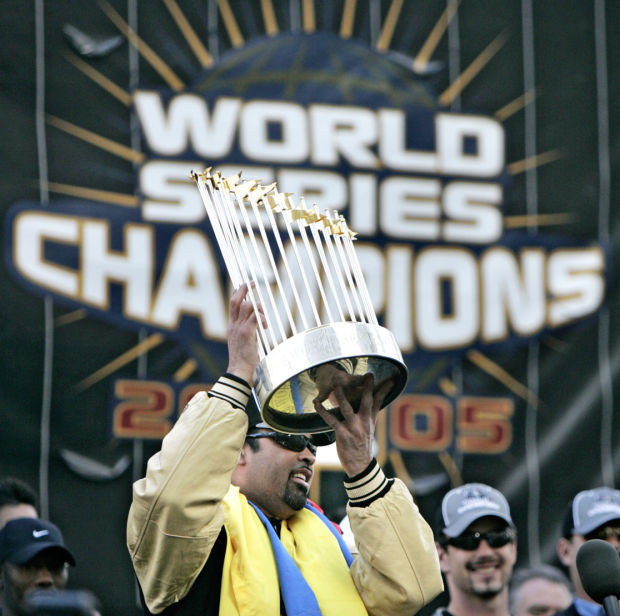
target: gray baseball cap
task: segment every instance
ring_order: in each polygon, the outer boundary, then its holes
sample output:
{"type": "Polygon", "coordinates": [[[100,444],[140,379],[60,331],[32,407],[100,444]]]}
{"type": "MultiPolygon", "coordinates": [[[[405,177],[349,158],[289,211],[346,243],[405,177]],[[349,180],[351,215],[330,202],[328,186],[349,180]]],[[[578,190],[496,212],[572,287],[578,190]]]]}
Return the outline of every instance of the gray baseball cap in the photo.
{"type": "Polygon", "coordinates": [[[443,526],[442,532],[449,537],[456,537],[463,533],[469,525],[480,518],[490,516],[502,519],[509,525],[514,528],[514,524],[511,517],[509,505],[505,497],[497,490],[485,484],[479,483],[469,483],[451,490],[444,496],[441,509],[443,526]]]}
{"type": "Polygon", "coordinates": [[[572,520],[573,524],[572,533],[582,535],[589,533],[599,527],[613,520],[620,520],[620,490],[603,487],[592,489],[579,492],[574,498],[572,504],[572,520]]]}

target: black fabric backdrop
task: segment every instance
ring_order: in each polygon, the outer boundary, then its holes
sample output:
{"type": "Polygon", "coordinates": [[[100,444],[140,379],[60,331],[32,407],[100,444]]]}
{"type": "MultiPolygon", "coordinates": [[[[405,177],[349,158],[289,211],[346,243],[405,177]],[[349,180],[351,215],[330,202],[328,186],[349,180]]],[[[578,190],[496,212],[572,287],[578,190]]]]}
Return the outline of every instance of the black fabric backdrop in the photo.
{"type": "MultiPolygon", "coordinates": [[[[189,0],[175,2],[113,0],[109,3],[71,0],[29,2],[6,0],[2,3],[1,104],[2,129],[0,205],[5,216],[3,274],[1,279],[0,474],[19,476],[40,492],[42,513],[60,525],[79,563],[70,584],[91,589],[102,599],[105,614],[136,614],[135,583],[123,539],[133,479],[143,475],[145,460],[158,449],[158,441],[118,438],[110,424],[114,384],[118,378],[168,382],[193,351],[200,367],[179,384],[210,381],[223,366],[223,343],[184,340],[173,332],[151,350],[83,388],[84,380],[149,336],[154,329],[121,319],[113,295],[110,317],[47,294],[16,275],[13,205],[48,211],[72,211],[96,217],[104,209],[94,196],[72,195],[67,185],[135,195],[137,165],[53,120],[57,118],[137,150],[145,147],[134,112],[88,74],[86,64],[124,90],[167,88],[161,72],[130,46],[111,18],[111,7],[186,84],[198,83],[200,73],[206,75],[203,95],[229,91],[252,98],[218,76],[218,69],[259,40],[258,55],[278,40],[325,45],[325,71],[364,81],[364,62],[391,62],[395,79],[382,96],[394,102],[399,79],[413,80],[411,66],[446,5],[430,0],[413,2],[361,1],[355,5],[350,39],[343,38],[343,16],[352,3],[273,1],[277,35],[264,39],[271,22],[258,2],[189,0]],[[178,6],[215,60],[212,68],[202,68],[169,9],[178,6]],[[67,23],[103,46],[97,58],[62,34],[67,23]],[[343,55],[359,50],[360,73],[351,74],[338,63],[339,39],[343,55]],[[240,32],[237,39],[224,9],[229,5],[240,32]]],[[[615,404],[618,394],[618,294],[616,289],[618,216],[617,199],[619,67],[617,33],[620,26],[620,5],[617,1],[548,2],[464,0],[433,53],[423,87],[438,97],[498,35],[506,42],[445,110],[491,115],[534,85],[537,93],[529,105],[504,119],[507,164],[550,151],[552,155],[523,173],[515,170],[505,177],[504,216],[539,215],[538,224],[520,228],[533,245],[601,245],[606,253],[606,297],[603,308],[572,326],[493,346],[471,345],[504,371],[500,376],[462,349],[444,353],[409,352],[405,358],[414,370],[409,393],[488,395],[514,401],[509,448],[499,453],[463,453],[454,438],[440,451],[381,450],[386,472],[411,480],[423,513],[431,520],[443,494],[454,482],[482,481],[500,488],[509,498],[520,533],[519,564],[540,560],[554,563],[554,547],[566,502],[577,490],[616,483],[620,468],[620,429],[615,404]],[[568,214],[551,225],[545,225],[544,215],[568,214]],[[527,403],[520,386],[528,388],[533,397],[527,403]]],[[[315,495],[333,518],[341,516],[344,500],[339,471],[324,471],[315,495]]],[[[311,89],[303,97],[323,96],[323,90],[311,89]]],[[[236,75],[253,75],[243,64],[236,75]]],[[[269,97],[287,99],[286,89],[269,97]]],[[[387,239],[377,236],[377,245],[384,247],[387,239]]]]}

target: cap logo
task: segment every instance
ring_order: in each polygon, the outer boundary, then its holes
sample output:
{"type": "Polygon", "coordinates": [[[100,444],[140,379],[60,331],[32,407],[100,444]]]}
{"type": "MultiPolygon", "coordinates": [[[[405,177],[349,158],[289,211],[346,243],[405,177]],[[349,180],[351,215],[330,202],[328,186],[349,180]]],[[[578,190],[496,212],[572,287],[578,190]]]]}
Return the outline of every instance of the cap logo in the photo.
{"type": "Polygon", "coordinates": [[[34,530],[33,529],[32,534],[34,538],[39,538],[44,536],[49,535],[49,531],[45,529],[41,530],[34,530]]]}
{"type": "Polygon", "coordinates": [[[601,514],[610,513],[617,513],[620,517],[620,505],[612,502],[607,502],[601,501],[596,503],[588,510],[587,515],[589,517],[593,517],[601,514]]]}
{"type": "Polygon", "coordinates": [[[477,497],[479,498],[472,498],[465,500],[461,506],[456,510],[459,515],[463,513],[472,509],[481,508],[491,509],[495,510],[499,510],[500,508],[498,504],[489,499],[485,498],[477,497]]]}
{"type": "Polygon", "coordinates": [[[486,492],[478,486],[475,485],[471,486],[467,486],[461,491],[462,497],[462,501],[457,509],[457,515],[460,515],[470,510],[483,508],[485,509],[500,510],[500,505],[490,498],[486,492]]]}

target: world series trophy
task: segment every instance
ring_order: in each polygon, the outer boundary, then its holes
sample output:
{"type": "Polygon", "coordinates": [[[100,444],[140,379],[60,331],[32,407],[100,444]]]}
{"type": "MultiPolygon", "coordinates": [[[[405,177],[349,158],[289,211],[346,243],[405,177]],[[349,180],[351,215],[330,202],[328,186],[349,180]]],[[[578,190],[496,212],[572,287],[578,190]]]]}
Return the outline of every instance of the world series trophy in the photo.
{"type": "Polygon", "coordinates": [[[257,180],[243,181],[240,174],[224,178],[210,168],[201,173],[191,173],[199,191],[234,289],[245,283],[248,287],[247,297],[257,315],[259,359],[254,385],[254,395],[264,421],[276,430],[291,433],[323,433],[332,430],[315,410],[313,401],[318,398],[325,408],[339,416],[340,412],[334,390],[339,385],[354,410],[359,409],[366,373],[373,373],[375,391],[390,380],[391,386],[383,402],[384,408],[402,392],[407,380],[407,370],[393,333],[379,325],[353,244],[356,235],[337,211],[319,212],[317,205],[307,209],[303,196],[296,206],[290,193],[279,193],[275,183],[263,187],[257,180]],[[267,327],[258,314],[260,305],[267,327]]]}

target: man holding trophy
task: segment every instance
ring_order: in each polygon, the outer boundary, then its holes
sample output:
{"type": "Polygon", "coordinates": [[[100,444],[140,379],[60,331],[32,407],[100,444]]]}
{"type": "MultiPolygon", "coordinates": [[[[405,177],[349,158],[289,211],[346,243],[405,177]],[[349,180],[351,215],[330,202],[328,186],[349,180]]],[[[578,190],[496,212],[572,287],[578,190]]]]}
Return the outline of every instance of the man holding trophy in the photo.
{"type": "MultiPolygon", "coordinates": [[[[163,442],[161,450],[149,460],[145,477],[135,483],[127,528],[128,546],[142,592],[145,614],[299,616],[412,615],[442,591],[442,581],[432,531],[420,514],[407,487],[397,479],[387,479],[371,453],[377,413],[394,394],[396,376],[385,376],[374,361],[375,347],[350,354],[349,344],[375,345],[374,334],[337,334],[337,344],[329,341],[330,332],[317,328],[326,341],[323,362],[312,360],[309,369],[301,372],[295,366],[284,384],[267,371],[260,337],[272,326],[273,316],[264,312],[257,281],[241,272],[245,280],[235,289],[230,302],[228,333],[228,368],[209,392],[195,395],[163,442]],[[334,525],[308,500],[317,446],[334,441],[346,477],[347,509],[358,552],[352,556],[334,525]],[[261,413],[255,407],[252,389],[256,390],[261,413]]],[[[308,351],[318,346],[306,338],[301,346],[308,351]]]]}

